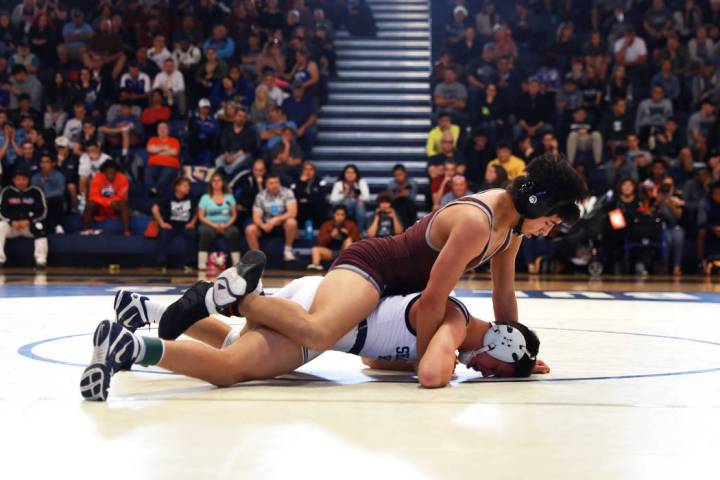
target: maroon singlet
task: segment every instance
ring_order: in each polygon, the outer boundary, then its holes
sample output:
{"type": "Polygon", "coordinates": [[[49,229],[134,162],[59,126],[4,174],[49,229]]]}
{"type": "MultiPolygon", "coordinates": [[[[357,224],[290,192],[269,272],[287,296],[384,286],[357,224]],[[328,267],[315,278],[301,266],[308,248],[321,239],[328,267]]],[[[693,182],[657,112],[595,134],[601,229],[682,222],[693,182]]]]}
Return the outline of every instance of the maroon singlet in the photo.
{"type": "Polygon", "coordinates": [[[425,289],[434,263],[438,256],[440,249],[432,245],[429,238],[430,227],[437,214],[446,208],[456,205],[469,204],[480,208],[488,217],[490,228],[490,236],[483,250],[467,266],[466,270],[471,270],[492,258],[495,254],[508,248],[512,231],[509,230],[504,241],[496,250],[488,255],[488,250],[492,233],[494,215],[491,208],[482,200],[467,196],[454,201],[424,217],[400,235],[381,238],[370,238],[354,243],[340,254],[330,269],[342,268],[355,271],[366,277],[380,291],[382,296],[403,295],[419,292],[425,289]]]}

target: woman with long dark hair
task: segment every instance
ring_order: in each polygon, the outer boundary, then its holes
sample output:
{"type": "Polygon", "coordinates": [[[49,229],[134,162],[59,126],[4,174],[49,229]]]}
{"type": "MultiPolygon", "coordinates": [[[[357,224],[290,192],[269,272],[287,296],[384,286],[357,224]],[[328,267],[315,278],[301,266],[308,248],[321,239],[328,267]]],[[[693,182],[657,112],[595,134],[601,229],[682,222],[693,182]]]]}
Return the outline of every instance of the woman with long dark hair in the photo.
{"type": "Polygon", "coordinates": [[[370,194],[367,182],[362,178],[356,165],[352,164],[347,164],[334,184],[330,196],[330,202],[332,206],[342,204],[347,208],[349,216],[357,222],[358,228],[362,233],[365,229],[366,204],[370,199],[370,194]]]}

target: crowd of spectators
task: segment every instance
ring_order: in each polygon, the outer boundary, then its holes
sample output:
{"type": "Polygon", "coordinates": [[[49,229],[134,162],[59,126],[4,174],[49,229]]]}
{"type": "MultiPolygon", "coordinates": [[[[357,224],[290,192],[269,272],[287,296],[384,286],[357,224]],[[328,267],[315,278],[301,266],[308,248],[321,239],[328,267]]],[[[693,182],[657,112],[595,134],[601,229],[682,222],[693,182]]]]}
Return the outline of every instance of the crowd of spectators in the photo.
{"type": "MultiPolygon", "coordinates": [[[[152,215],[158,228],[145,234],[159,236],[158,262],[167,265],[167,246],[175,237],[183,238],[188,253],[198,244],[198,268],[204,268],[215,237],[224,237],[235,260],[243,232],[249,245],[255,248],[260,237],[280,229],[286,237],[285,260],[294,259],[291,247],[299,221],[311,220],[318,227],[328,213],[314,167],[307,159],[317,136],[317,110],[326,98],[327,83],[335,69],[334,33],[345,22],[351,34],[366,35],[375,32],[371,13],[363,1],[298,0],[172,1],[104,0],[95,3],[48,0],[26,0],[0,6],[0,176],[4,189],[0,242],[3,264],[5,238],[21,235],[44,239],[48,233],[63,234],[63,219],[69,214],[80,215],[83,235],[99,235],[98,220],[119,219],[125,235],[131,235],[131,216],[137,213],[152,215]],[[22,195],[34,198],[38,211],[16,212],[4,203],[22,195]],[[42,232],[35,232],[34,223],[43,224],[42,232]]],[[[36,254],[38,266],[46,264],[47,240],[36,254]]],[[[185,265],[196,263],[185,254],[185,265]]]]}
{"type": "MultiPolygon", "coordinates": [[[[456,0],[438,3],[446,12],[441,51],[432,73],[434,116],[437,125],[427,136],[428,174],[430,178],[432,208],[438,208],[467,182],[471,191],[503,186],[523,172],[526,162],[537,154],[551,152],[571,163],[582,175],[607,212],[601,239],[606,266],[616,272],[646,273],[659,263],[658,256],[665,256],[667,271],[679,275],[685,268],[694,270],[700,261],[718,253],[717,198],[720,179],[720,125],[717,108],[720,97],[720,0],[539,1],[521,0],[514,2],[456,0]],[[619,211],[624,219],[619,224],[609,221],[619,211]],[[627,248],[643,238],[639,249],[627,248]]],[[[526,255],[528,270],[537,271],[537,254],[526,255]]],[[[552,256],[552,240],[544,248],[552,256]]]]}

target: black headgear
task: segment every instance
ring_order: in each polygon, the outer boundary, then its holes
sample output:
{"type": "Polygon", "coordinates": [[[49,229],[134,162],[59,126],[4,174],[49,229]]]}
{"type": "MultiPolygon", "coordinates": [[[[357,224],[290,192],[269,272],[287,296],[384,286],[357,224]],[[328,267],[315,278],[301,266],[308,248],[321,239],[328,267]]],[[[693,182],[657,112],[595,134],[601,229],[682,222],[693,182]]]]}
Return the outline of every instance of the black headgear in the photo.
{"type": "Polygon", "coordinates": [[[521,217],[533,219],[547,215],[553,208],[553,198],[545,188],[537,184],[529,178],[526,177],[513,191],[513,200],[516,210],[520,213],[521,217]]]}

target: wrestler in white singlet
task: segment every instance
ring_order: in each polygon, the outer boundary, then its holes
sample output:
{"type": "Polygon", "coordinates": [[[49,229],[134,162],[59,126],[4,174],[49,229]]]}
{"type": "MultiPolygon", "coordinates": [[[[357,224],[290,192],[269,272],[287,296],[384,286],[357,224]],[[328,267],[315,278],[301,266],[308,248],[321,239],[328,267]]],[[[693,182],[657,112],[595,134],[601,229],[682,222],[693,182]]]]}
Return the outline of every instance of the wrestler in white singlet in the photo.
{"type": "MultiPolygon", "coordinates": [[[[367,319],[359,324],[346,334],[329,350],[343,352],[374,359],[413,362],[417,361],[416,336],[409,319],[410,310],[415,301],[419,298],[420,292],[411,295],[385,297],[367,319]]],[[[312,304],[318,287],[324,278],[320,276],[307,276],[294,280],[280,290],[274,295],[293,301],[308,311],[312,304]]],[[[303,347],[303,363],[307,363],[324,352],[308,350],[303,347]]],[[[469,314],[464,304],[455,298],[449,297],[463,313],[467,324],[469,321],[469,314]]]]}

